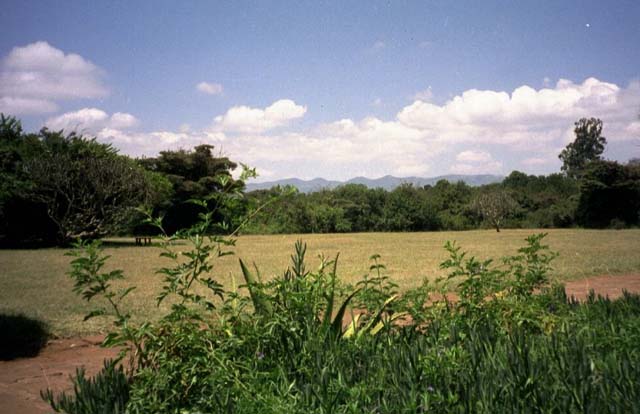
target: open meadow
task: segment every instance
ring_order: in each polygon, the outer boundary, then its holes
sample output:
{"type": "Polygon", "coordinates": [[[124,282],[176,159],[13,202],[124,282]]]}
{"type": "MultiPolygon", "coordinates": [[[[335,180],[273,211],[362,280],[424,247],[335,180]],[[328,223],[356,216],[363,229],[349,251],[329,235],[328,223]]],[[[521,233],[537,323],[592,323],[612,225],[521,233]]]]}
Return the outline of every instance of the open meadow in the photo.
{"type": "MultiPolygon", "coordinates": [[[[240,284],[242,280],[237,258],[241,258],[247,263],[256,263],[264,278],[282,273],[288,265],[295,241],[301,239],[308,244],[307,266],[314,269],[319,263],[318,255],[322,253],[329,258],[340,252],[338,274],[343,281],[352,282],[367,272],[372,254],[380,254],[388,274],[402,289],[417,286],[423,278],[434,278],[443,274],[438,265],[448,256],[443,246],[447,240],[456,241],[463,249],[480,258],[497,258],[513,254],[535,230],[505,230],[499,233],[491,230],[460,232],[325,234],[245,236],[238,237],[234,255],[214,260],[214,277],[229,287],[233,276],[240,284]]],[[[56,335],[65,336],[102,332],[106,322],[97,317],[87,322],[81,320],[90,307],[72,292],[72,283],[68,276],[70,258],[64,255],[67,250],[54,248],[31,250],[0,250],[0,313],[20,312],[48,322],[56,335]]],[[[640,273],[640,230],[559,230],[549,230],[545,240],[552,250],[560,254],[553,264],[553,279],[561,281],[584,278],[589,276],[640,273]]],[[[138,287],[127,300],[136,315],[152,319],[157,313],[154,298],[158,294],[161,280],[154,270],[169,263],[158,256],[161,251],[155,246],[145,247],[133,245],[132,239],[110,239],[105,246],[106,253],[111,256],[107,267],[124,269],[126,283],[138,287]]]]}

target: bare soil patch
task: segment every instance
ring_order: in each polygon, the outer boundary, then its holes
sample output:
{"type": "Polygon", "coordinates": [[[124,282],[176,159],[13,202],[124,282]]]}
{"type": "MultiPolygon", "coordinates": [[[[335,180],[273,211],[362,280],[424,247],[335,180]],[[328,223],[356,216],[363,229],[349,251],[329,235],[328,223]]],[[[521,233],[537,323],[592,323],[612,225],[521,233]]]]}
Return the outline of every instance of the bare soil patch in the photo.
{"type": "Polygon", "coordinates": [[[607,296],[612,299],[622,296],[624,290],[635,293],[640,292],[640,274],[628,274],[624,275],[605,275],[593,277],[565,282],[566,291],[568,296],[573,296],[579,300],[584,300],[587,296],[590,290],[594,290],[597,295],[607,296]]]}
{"type": "Polygon", "coordinates": [[[96,373],[102,368],[104,359],[114,358],[118,351],[114,349],[104,349],[99,346],[102,340],[101,335],[82,338],[58,339],[51,340],[38,356],[34,358],[25,358],[8,361],[0,361],[0,414],[37,414],[52,413],[51,408],[40,398],[40,391],[49,388],[58,392],[71,389],[70,376],[75,374],[77,368],[84,366],[87,373],[91,375],[96,373]]]}
{"type": "MultiPolygon", "coordinates": [[[[10,361],[0,361],[0,414],[43,414],[51,412],[50,408],[40,397],[40,391],[49,388],[59,392],[72,389],[69,377],[75,373],[77,368],[84,366],[88,374],[93,375],[102,368],[104,359],[115,357],[117,351],[113,349],[104,349],[99,346],[102,340],[101,335],[92,337],[51,340],[40,354],[34,358],[27,358],[10,361]]],[[[624,289],[636,293],[640,292],[640,274],[629,274],[625,275],[606,275],[565,282],[567,294],[583,300],[592,288],[598,294],[612,298],[620,297],[624,289]]]]}

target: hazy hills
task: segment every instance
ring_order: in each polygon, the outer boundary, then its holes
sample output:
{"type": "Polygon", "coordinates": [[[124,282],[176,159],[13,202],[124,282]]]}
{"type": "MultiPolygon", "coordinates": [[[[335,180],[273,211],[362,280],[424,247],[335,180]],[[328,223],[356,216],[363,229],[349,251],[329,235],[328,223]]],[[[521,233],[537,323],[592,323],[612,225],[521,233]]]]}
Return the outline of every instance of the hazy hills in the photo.
{"type": "Polygon", "coordinates": [[[356,177],[346,181],[336,181],[317,178],[310,180],[303,180],[296,178],[291,178],[274,181],[259,183],[247,183],[247,191],[251,191],[270,188],[278,185],[283,186],[290,185],[296,187],[300,192],[307,193],[317,191],[323,189],[332,189],[341,185],[350,184],[362,184],[370,188],[382,188],[386,190],[391,190],[404,183],[410,183],[416,186],[434,185],[440,180],[446,180],[450,182],[462,181],[472,186],[477,186],[494,183],[501,182],[504,177],[495,175],[446,175],[428,178],[418,177],[396,177],[388,175],[383,177],[375,179],[371,179],[363,177],[356,177]]]}

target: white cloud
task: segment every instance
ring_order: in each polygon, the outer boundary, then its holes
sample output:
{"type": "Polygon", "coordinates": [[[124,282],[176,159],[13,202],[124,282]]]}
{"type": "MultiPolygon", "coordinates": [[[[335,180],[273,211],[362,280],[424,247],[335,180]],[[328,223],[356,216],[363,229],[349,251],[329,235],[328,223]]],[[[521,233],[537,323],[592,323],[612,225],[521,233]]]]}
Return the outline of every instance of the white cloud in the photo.
{"type": "Polygon", "coordinates": [[[110,116],[105,111],[95,108],[84,108],[77,111],[67,113],[48,119],[44,125],[53,130],[59,130],[76,131],[89,134],[95,134],[99,131],[104,128],[123,130],[130,128],[138,124],[138,120],[131,114],[118,112],[110,116]]]}
{"type": "Polygon", "coordinates": [[[502,162],[497,161],[493,161],[488,163],[477,164],[457,163],[452,166],[449,173],[456,174],[470,175],[477,174],[503,174],[502,167],[503,166],[502,162]]]}
{"type": "Polygon", "coordinates": [[[450,172],[456,174],[502,174],[503,162],[494,160],[491,154],[485,151],[466,150],[457,154],[456,159],[457,162],[450,167],[450,172]]]}
{"type": "Polygon", "coordinates": [[[548,164],[553,161],[555,160],[553,159],[537,157],[533,157],[531,158],[523,159],[522,164],[528,166],[536,166],[548,164]]]}
{"type": "Polygon", "coordinates": [[[213,83],[205,82],[204,81],[197,84],[196,87],[197,90],[203,93],[211,95],[221,95],[223,92],[223,87],[221,84],[217,83],[213,83]]]}
{"type": "Polygon", "coordinates": [[[625,129],[626,133],[627,131],[629,135],[629,137],[633,137],[640,138],[640,121],[636,121],[629,124],[625,129]]]}
{"type": "MultiPolygon", "coordinates": [[[[201,131],[180,132],[168,131],[136,132],[125,131],[107,127],[102,129],[95,134],[99,141],[111,144],[123,153],[136,157],[147,156],[156,156],[161,151],[167,150],[190,149],[201,144],[208,144],[216,146],[219,149],[224,150],[223,145],[228,138],[222,133],[201,131]]],[[[243,161],[243,157],[239,156],[239,152],[234,150],[233,154],[225,150],[224,155],[233,155],[232,159],[238,161],[243,161]]]]}
{"type": "Polygon", "coordinates": [[[376,107],[380,107],[382,104],[382,99],[378,97],[379,98],[375,98],[371,103],[372,106],[376,107]]]}
{"type": "Polygon", "coordinates": [[[468,150],[460,153],[456,156],[456,161],[465,162],[487,162],[492,160],[491,154],[485,151],[478,151],[468,150]]]}
{"type": "Polygon", "coordinates": [[[433,94],[431,86],[430,85],[427,89],[417,92],[413,97],[413,99],[417,101],[430,102],[433,98],[433,94]]]}
{"type": "Polygon", "coordinates": [[[2,61],[0,65],[0,97],[2,101],[2,107],[9,110],[16,115],[51,112],[56,109],[56,101],[61,100],[96,98],[108,95],[108,90],[102,83],[102,72],[97,66],[74,53],[67,54],[45,42],[41,41],[21,47],[14,48],[2,61]]]}
{"type": "Polygon", "coordinates": [[[610,128],[618,132],[620,125],[615,125],[620,121],[625,122],[625,127],[629,120],[629,111],[626,107],[640,101],[640,93],[632,91],[639,88],[632,85],[624,91],[616,85],[589,78],[579,85],[567,80],[559,80],[553,89],[544,88],[537,90],[525,85],[515,89],[511,94],[501,91],[481,90],[471,89],[452,99],[443,105],[438,105],[418,100],[398,112],[398,121],[408,126],[428,132],[450,142],[472,142],[505,144],[515,146],[527,146],[534,142],[543,143],[555,140],[564,133],[568,126],[581,117],[592,116],[601,117],[610,128]]]}
{"type": "Polygon", "coordinates": [[[534,89],[524,85],[511,92],[469,90],[441,105],[418,101],[400,109],[395,119],[385,120],[375,117],[366,117],[360,120],[343,119],[298,130],[289,125],[291,121],[304,116],[308,108],[286,99],[277,101],[265,108],[237,106],[218,116],[210,127],[204,130],[184,127],[177,131],[131,132],[120,129],[111,122],[114,115],[87,112],[86,116],[66,117],[67,121],[87,118],[100,128],[97,133],[98,139],[112,144],[127,154],[152,156],[165,149],[191,148],[201,143],[212,144],[232,159],[257,167],[272,179],[294,176],[302,178],[324,177],[345,179],[360,175],[376,177],[388,174],[399,176],[454,173],[469,174],[483,173],[508,174],[507,167],[539,173],[548,173],[559,169],[557,154],[573,136],[573,123],[581,116],[600,116],[605,125],[604,133],[610,143],[631,146],[640,133],[637,111],[640,106],[640,82],[623,87],[590,78],[579,84],[561,80],[552,88],[534,89]]]}
{"type": "Polygon", "coordinates": [[[137,125],[139,121],[132,115],[127,113],[115,112],[110,118],[109,127],[119,129],[126,129],[131,128],[137,125]]]}
{"type": "Polygon", "coordinates": [[[284,126],[294,119],[301,118],[306,113],[307,109],[305,106],[297,105],[294,101],[287,99],[283,99],[275,102],[264,109],[254,108],[246,106],[236,106],[229,109],[224,115],[218,116],[214,119],[213,129],[228,132],[255,133],[260,133],[278,127],[284,126]]]}
{"type": "Polygon", "coordinates": [[[58,108],[54,102],[47,100],[5,96],[0,98],[0,112],[5,114],[18,115],[38,114],[55,112],[58,108]]]}

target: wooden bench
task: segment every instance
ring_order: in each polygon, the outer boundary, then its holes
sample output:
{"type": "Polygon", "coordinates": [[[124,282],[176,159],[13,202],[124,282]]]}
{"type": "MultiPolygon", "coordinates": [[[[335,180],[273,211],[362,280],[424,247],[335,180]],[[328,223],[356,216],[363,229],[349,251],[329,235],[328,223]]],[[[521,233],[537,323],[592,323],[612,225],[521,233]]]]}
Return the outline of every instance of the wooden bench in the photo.
{"type": "Polygon", "coordinates": [[[135,236],[135,244],[138,245],[150,245],[152,241],[152,238],[149,236],[135,236]]]}

